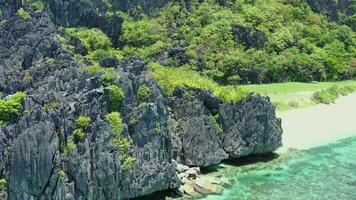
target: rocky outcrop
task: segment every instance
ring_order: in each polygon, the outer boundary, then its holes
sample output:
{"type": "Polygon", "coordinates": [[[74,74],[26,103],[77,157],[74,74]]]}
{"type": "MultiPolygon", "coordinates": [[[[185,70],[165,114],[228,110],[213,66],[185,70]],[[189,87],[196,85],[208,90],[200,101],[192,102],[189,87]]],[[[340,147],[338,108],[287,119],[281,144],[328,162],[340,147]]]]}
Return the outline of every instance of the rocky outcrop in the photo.
{"type": "Polygon", "coordinates": [[[152,1],[144,0],[137,0],[133,1],[129,0],[112,1],[88,0],[45,0],[51,13],[51,17],[56,24],[64,26],[79,26],[91,28],[99,28],[110,37],[115,45],[119,45],[119,38],[121,31],[121,26],[123,22],[123,18],[115,14],[116,12],[121,11],[127,12],[134,16],[143,12],[148,13],[158,7],[162,6],[169,1],[165,0],[156,0],[152,1]]]}
{"type": "Polygon", "coordinates": [[[356,29],[355,24],[354,17],[353,17],[356,13],[356,1],[352,0],[337,0],[339,1],[331,0],[307,0],[307,2],[311,8],[314,12],[322,13],[329,17],[331,19],[335,21],[345,23],[349,26],[354,30],[356,29]]]}
{"type": "MultiPolygon", "coordinates": [[[[116,136],[105,119],[105,115],[112,111],[107,93],[108,89],[100,80],[100,72],[93,76],[83,70],[85,65],[75,60],[73,55],[63,47],[59,36],[64,34],[56,28],[50,15],[40,12],[32,15],[32,19],[23,19],[17,16],[12,17],[0,25],[0,91],[6,96],[19,91],[26,91],[27,97],[23,103],[24,110],[21,116],[13,118],[0,128],[0,179],[7,179],[7,195],[9,200],[32,200],[111,199],[116,200],[133,198],[159,191],[179,188],[181,181],[177,175],[177,161],[190,166],[208,166],[226,159],[233,159],[252,154],[271,152],[281,145],[281,136],[280,121],[275,118],[274,107],[266,97],[251,96],[239,103],[231,104],[223,103],[209,92],[193,89],[177,89],[172,97],[165,97],[157,82],[146,75],[151,72],[144,61],[137,59],[124,60],[120,64],[115,60],[105,59],[100,63],[105,67],[113,67],[114,72],[120,75],[113,80],[113,84],[121,87],[125,95],[119,110],[123,120],[123,131],[120,136],[127,139],[131,146],[127,154],[136,159],[129,168],[125,168],[121,158],[127,152],[120,151],[112,140],[116,136]],[[71,142],[76,125],[75,121],[80,116],[89,116],[92,122],[86,129],[82,140],[74,140],[75,146],[71,151],[65,151],[71,142]],[[138,94],[139,88],[144,85],[152,92],[144,102],[141,101],[138,94]]],[[[80,48],[80,40],[71,42],[80,48]]],[[[5,196],[1,190],[0,196],[5,196]]]]}
{"type": "Polygon", "coordinates": [[[226,159],[233,159],[249,155],[271,152],[281,146],[281,121],[275,117],[275,107],[272,105],[267,97],[251,96],[236,104],[232,104],[222,103],[208,91],[193,91],[178,89],[173,97],[168,98],[168,103],[171,113],[169,127],[173,143],[173,157],[179,162],[191,166],[207,166],[217,164],[226,159]]]}
{"type": "Polygon", "coordinates": [[[263,32],[254,28],[242,26],[240,25],[233,25],[233,28],[232,28],[235,41],[238,43],[242,43],[246,48],[251,48],[262,49],[267,40],[263,32]]]}

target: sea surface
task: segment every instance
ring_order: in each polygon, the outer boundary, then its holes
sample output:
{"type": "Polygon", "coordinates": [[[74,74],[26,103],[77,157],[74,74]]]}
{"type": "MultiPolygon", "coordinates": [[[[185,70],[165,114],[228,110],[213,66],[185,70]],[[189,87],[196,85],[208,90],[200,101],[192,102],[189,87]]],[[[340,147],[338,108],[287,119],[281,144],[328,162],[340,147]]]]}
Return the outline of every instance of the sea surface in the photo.
{"type": "Polygon", "coordinates": [[[261,168],[245,170],[244,172],[239,171],[227,175],[231,185],[225,189],[221,195],[212,195],[203,199],[208,200],[356,200],[356,136],[351,138],[343,139],[333,143],[303,151],[290,158],[274,164],[261,168]]]}

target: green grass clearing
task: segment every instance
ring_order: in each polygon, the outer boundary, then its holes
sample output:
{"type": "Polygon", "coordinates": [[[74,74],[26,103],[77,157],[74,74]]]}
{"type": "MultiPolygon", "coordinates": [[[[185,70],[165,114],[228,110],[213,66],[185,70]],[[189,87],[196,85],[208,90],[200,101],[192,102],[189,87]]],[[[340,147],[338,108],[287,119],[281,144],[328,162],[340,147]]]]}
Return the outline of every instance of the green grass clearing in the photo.
{"type": "Polygon", "coordinates": [[[356,87],[356,80],[348,80],[350,81],[332,82],[305,83],[294,82],[280,83],[269,84],[253,85],[245,85],[241,87],[245,89],[249,92],[252,92],[258,94],[265,95],[270,97],[272,102],[277,106],[278,111],[283,111],[295,108],[299,108],[311,106],[316,104],[312,99],[313,94],[318,91],[322,90],[327,89],[333,86],[343,87],[347,86],[356,87]]]}

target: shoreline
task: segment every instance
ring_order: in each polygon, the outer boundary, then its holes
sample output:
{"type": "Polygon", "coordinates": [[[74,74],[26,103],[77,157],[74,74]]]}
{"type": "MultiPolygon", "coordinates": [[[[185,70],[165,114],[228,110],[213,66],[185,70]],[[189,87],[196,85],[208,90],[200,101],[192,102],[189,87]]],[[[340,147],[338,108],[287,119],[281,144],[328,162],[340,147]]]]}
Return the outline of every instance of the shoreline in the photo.
{"type": "Polygon", "coordinates": [[[277,113],[277,117],[282,118],[283,137],[282,135],[283,146],[276,151],[276,153],[282,153],[290,149],[304,150],[319,146],[325,145],[332,142],[349,137],[356,136],[356,124],[354,118],[356,107],[356,92],[347,96],[343,96],[337,99],[334,104],[327,105],[321,104],[310,107],[291,110],[277,113]]]}

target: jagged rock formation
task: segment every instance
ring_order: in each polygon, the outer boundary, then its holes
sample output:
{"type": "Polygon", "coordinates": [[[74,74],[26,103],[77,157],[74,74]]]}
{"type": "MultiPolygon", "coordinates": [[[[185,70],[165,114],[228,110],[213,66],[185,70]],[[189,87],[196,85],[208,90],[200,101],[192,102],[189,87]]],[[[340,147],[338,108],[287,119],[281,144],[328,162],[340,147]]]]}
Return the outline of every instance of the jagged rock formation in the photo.
{"type": "Polygon", "coordinates": [[[107,89],[99,80],[99,74],[93,77],[82,70],[83,64],[79,62],[62,46],[59,35],[64,34],[56,28],[49,14],[43,12],[32,15],[32,19],[24,20],[17,16],[9,17],[7,21],[0,25],[0,89],[5,96],[20,91],[25,91],[27,95],[22,116],[12,118],[6,125],[0,127],[0,178],[6,178],[8,199],[13,200],[54,199],[58,200],[83,199],[125,199],[142,196],[157,191],[179,188],[180,182],[176,173],[176,161],[193,166],[207,166],[218,163],[225,159],[232,159],[253,154],[270,152],[281,146],[281,133],[280,122],[275,116],[275,108],[266,97],[251,96],[239,103],[233,104],[223,103],[209,92],[191,89],[177,89],[173,97],[165,97],[156,81],[148,77],[149,70],[145,61],[134,59],[127,60],[120,63],[109,62],[120,75],[120,79],[115,80],[115,84],[120,85],[125,94],[120,110],[124,125],[122,136],[128,139],[132,146],[128,153],[137,159],[129,170],[125,170],[120,159],[121,153],[113,143],[114,134],[109,125],[105,120],[105,115],[110,112],[110,102],[105,94],[107,89]],[[75,121],[80,115],[89,116],[93,122],[87,129],[84,139],[77,142],[77,147],[67,155],[63,149],[67,146],[75,128],[75,121]],[[137,93],[142,84],[150,88],[152,94],[147,102],[140,102],[137,93]]]}
{"type": "MultiPolygon", "coordinates": [[[[344,16],[354,16],[356,13],[356,1],[352,0],[336,0],[338,1],[332,0],[307,0],[307,2],[311,8],[314,12],[322,13],[326,15],[331,19],[335,21],[343,21],[344,16]]],[[[356,29],[356,24],[355,26],[354,20],[348,21],[347,18],[344,22],[354,30],[356,29]]]]}
{"type": "Polygon", "coordinates": [[[268,97],[251,96],[239,103],[233,104],[220,103],[219,100],[210,93],[206,91],[194,91],[176,90],[174,97],[168,98],[168,104],[171,111],[169,127],[173,142],[173,155],[176,160],[181,163],[192,166],[207,166],[220,163],[223,159],[232,159],[253,154],[259,154],[273,151],[281,145],[281,121],[275,117],[275,109],[269,102],[268,97]]]}
{"type": "Polygon", "coordinates": [[[121,32],[121,26],[123,22],[123,19],[115,14],[118,11],[126,11],[135,10],[138,12],[131,15],[136,15],[141,12],[149,13],[154,9],[163,5],[168,2],[167,0],[141,1],[134,1],[127,0],[113,1],[87,0],[45,0],[51,13],[51,17],[56,24],[66,26],[79,26],[86,27],[90,28],[95,27],[99,28],[108,35],[112,39],[114,44],[118,45],[119,42],[118,39],[121,32]],[[111,12],[113,14],[107,14],[111,12]]]}
{"type": "Polygon", "coordinates": [[[248,48],[252,48],[261,49],[263,48],[266,41],[266,38],[263,32],[256,29],[250,27],[246,27],[238,25],[234,25],[232,29],[236,42],[241,43],[248,48]]]}

